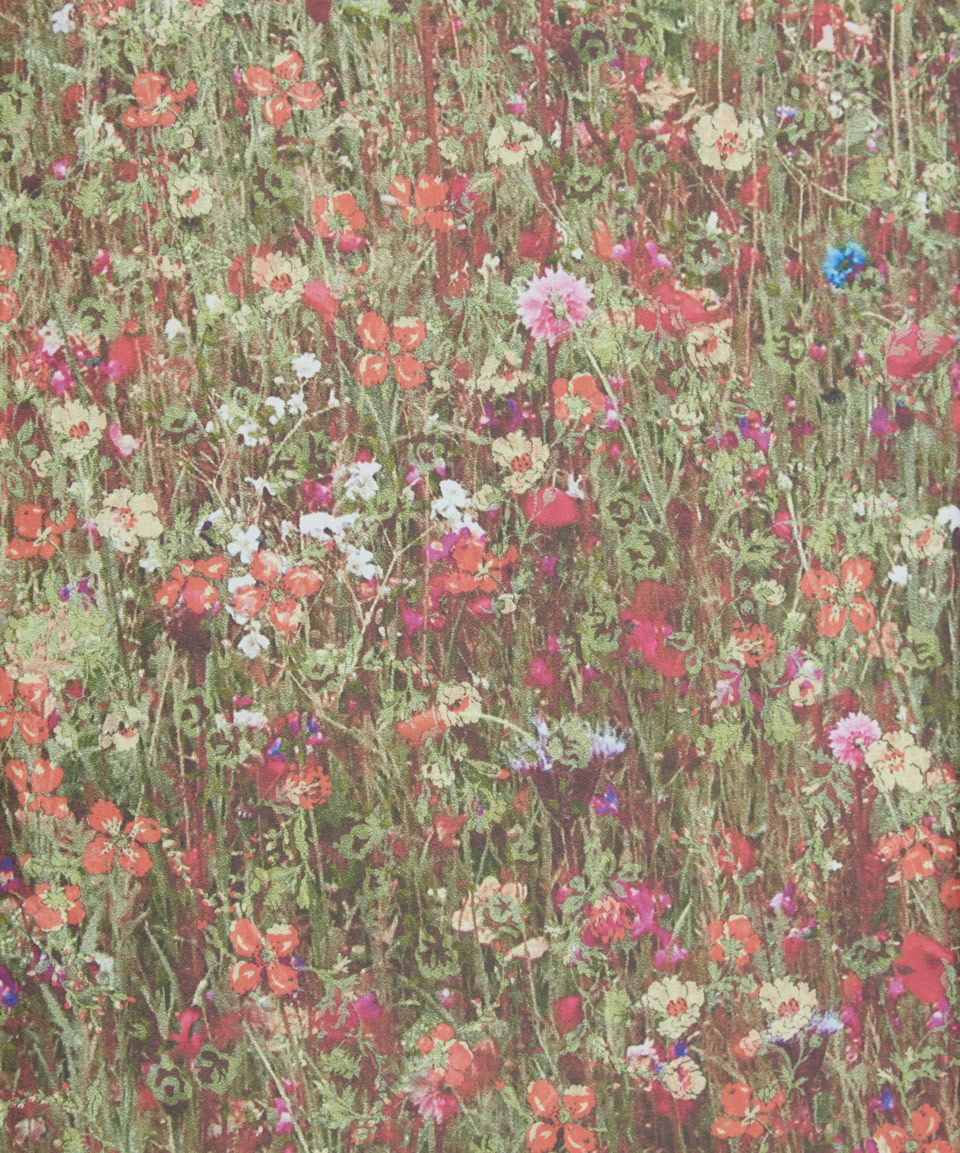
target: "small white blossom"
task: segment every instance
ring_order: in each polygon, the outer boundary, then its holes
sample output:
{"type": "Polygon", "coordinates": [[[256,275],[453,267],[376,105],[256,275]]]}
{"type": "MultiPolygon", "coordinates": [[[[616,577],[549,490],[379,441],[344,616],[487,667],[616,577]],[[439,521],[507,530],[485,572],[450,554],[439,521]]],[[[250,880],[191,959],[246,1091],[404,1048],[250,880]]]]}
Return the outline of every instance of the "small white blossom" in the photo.
{"type": "Polygon", "coordinates": [[[227,546],[227,551],[231,556],[238,557],[242,564],[249,564],[252,558],[253,553],[258,550],[262,534],[259,528],[254,525],[249,525],[245,530],[239,526],[234,527],[230,541],[227,546]]]}
{"type": "Polygon", "coordinates": [[[292,367],[298,378],[303,381],[308,381],[314,378],[319,372],[321,368],[321,361],[311,352],[306,352],[293,359],[292,363],[292,367]]]}

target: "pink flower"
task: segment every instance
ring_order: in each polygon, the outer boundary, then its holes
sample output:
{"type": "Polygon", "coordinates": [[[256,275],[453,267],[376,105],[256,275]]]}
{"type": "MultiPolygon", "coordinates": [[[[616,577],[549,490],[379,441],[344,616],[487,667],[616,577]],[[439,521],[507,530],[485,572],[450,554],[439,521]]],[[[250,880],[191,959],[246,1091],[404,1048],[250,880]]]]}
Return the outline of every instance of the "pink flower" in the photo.
{"type": "Polygon", "coordinates": [[[864,754],[867,748],[881,736],[881,730],[876,721],[862,713],[849,713],[831,731],[828,738],[832,754],[838,762],[848,767],[858,767],[864,763],[864,754]]]}
{"type": "Polygon", "coordinates": [[[518,312],[521,320],[536,340],[546,340],[550,346],[586,320],[591,310],[589,302],[593,296],[593,290],[585,280],[574,277],[561,269],[549,270],[543,275],[533,278],[518,299],[518,312]]]}

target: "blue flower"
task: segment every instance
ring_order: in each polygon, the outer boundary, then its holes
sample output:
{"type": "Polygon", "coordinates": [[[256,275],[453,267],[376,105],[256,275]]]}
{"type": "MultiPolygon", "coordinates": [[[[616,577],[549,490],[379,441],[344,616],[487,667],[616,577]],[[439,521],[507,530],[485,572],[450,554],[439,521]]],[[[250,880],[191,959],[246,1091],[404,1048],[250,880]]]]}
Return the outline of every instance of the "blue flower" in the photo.
{"type": "Polygon", "coordinates": [[[823,274],[833,288],[841,289],[851,284],[859,272],[865,268],[868,262],[867,252],[858,244],[852,241],[846,243],[841,249],[829,248],[823,262],[823,274]]]}

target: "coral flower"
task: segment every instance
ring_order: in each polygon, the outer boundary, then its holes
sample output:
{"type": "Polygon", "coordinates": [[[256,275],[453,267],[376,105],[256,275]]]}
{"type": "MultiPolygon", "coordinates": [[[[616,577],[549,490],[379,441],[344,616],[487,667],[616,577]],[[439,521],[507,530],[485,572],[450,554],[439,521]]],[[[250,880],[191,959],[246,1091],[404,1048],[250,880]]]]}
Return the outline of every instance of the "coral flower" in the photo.
{"type": "Polygon", "coordinates": [[[551,346],[585,322],[591,311],[590,303],[594,290],[585,281],[558,268],[554,270],[548,269],[544,275],[533,278],[518,298],[518,315],[535,340],[544,340],[551,346]]]}
{"type": "Polygon", "coordinates": [[[876,612],[872,604],[861,595],[873,580],[873,565],[864,557],[846,559],[841,566],[839,578],[821,567],[810,568],[801,578],[800,589],[807,598],[822,603],[816,617],[816,626],[819,633],[828,638],[839,637],[848,621],[859,634],[868,633],[876,621],[876,612]]]}
{"type": "Polygon", "coordinates": [[[230,938],[235,951],[241,958],[231,968],[229,978],[231,986],[236,993],[243,994],[257,989],[265,972],[269,989],[279,996],[291,994],[298,989],[298,976],[294,968],[282,962],[293,953],[299,943],[299,933],[291,925],[274,925],[262,934],[250,918],[242,918],[233,927],[230,938]]]}
{"type": "Polygon", "coordinates": [[[115,860],[119,855],[119,864],[127,872],[136,877],[142,877],[152,869],[152,860],[143,845],[158,842],[161,838],[161,828],[153,818],[137,817],[123,826],[121,812],[113,802],[102,800],[94,803],[87,821],[98,835],[87,845],[83,858],[83,866],[90,874],[101,875],[112,872],[115,860]]]}

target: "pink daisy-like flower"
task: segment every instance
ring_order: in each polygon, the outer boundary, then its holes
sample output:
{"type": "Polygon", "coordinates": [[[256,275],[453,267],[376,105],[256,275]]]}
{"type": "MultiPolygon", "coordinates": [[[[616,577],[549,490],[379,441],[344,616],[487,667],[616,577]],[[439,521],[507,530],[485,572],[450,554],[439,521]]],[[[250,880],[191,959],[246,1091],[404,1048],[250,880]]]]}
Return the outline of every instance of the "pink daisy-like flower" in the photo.
{"type": "Polygon", "coordinates": [[[830,732],[828,740],[832,754],[838,762],[848,767],[858,767],[864,763],[866,749],[875,741],[881,737],[881,730],[877,722],[864,713],[850,713],[837,723],[830,732]]]}
{"type": "Polygon", "coordinates": [[[584,323],[591,310],[589,303],[593,296],[593,288],[585,281],[558,268],[554,270],[548,269],[544,275],[533,278],[518,298],[518,312],[521,320],[536,340],[546,340],[550,347],[573,329],[584,323]]]}

